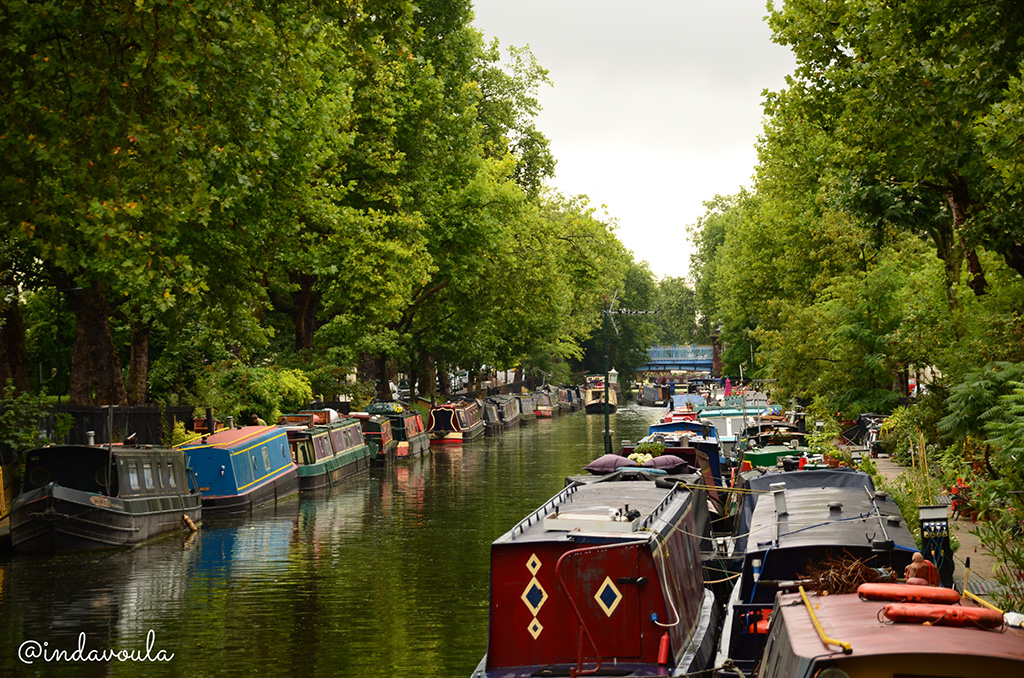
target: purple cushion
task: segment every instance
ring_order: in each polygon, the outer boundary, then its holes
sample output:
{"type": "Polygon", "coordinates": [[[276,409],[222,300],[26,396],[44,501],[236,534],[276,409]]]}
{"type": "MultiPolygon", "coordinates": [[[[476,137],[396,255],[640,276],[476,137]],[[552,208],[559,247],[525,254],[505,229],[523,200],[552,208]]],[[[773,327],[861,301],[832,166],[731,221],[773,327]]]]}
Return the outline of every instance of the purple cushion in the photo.
{"type": "Polygon", "coordinates": [[[689,465],[683,458],[669,454],[664,454],[647,461],[642,465],[645,467],[660,469],[664,470],[668,473],[674,472],[679,473],[686,473],[692,471],[689,465]]]}
{"type": "Polygon", "coordinates": [[[599,475],[611,473],[622,467],[638,467],[636,462],[626,457],[614,454],[606,454],[588,464],[584,469],[596,475],[599,475]]]}

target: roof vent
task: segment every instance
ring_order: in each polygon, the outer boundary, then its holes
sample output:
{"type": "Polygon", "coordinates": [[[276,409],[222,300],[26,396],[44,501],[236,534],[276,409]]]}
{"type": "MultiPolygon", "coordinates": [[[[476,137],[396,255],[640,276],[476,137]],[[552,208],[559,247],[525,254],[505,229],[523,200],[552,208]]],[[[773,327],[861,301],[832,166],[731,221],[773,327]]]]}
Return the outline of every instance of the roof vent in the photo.
{"type": "Polygon", "coordinates": [[[901,522],[901,518],[899,516],[891,515],[886,517],[886,521],[888,525],[895,527],[899,526],[901,522]]]}
{"type": "Polygon", "coordinates": [[[842,502],[835,501],[828,503],[829,514],[832,515],[840,514],[843,506],[842,502]]]}

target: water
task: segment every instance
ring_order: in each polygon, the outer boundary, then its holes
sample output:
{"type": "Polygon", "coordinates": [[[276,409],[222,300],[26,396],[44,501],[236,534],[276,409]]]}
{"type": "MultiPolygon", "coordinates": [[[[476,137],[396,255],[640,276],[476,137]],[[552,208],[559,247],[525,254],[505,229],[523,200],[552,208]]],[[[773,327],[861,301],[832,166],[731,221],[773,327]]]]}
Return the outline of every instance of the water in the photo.
{"type": "MultiPolygon", "coordinates": [[[[603,416],[577,413],[534,424],[460,449],[435,449],[429,456],[359,477],[319,499],[297,498],[242,519],[207,519],[194,538],[177,537],[129,550],[49,556],[18,556],[0,561],[0,676],[381,676],[402,675],[467,677],[487,649],[489,544],[563,486],[564,480],[603,452],[603,416]],[[82,659],[21,662],[18,654],[35,647],[52,657],[59,651],[70,656],[83,644],[82,659]],[[124,652],[124,658],[111,661],[84,661],[107,652],[124,652]]],[[[630,405],[611,417],[614,445],[643,436],[660,411],[630,405]]]]}

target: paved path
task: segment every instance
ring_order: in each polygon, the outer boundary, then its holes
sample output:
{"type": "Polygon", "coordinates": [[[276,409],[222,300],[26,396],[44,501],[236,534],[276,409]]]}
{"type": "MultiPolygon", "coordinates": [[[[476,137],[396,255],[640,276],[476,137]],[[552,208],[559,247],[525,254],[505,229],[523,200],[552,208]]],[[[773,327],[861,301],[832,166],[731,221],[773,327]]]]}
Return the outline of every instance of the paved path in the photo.
{"type": "MultiPolygon", "coordinates": [[[[997,585],[995,572],[996,560],[985,549],[976,535],[972,534],[977,525],[965,518],[954,519],[950,516],[949,525],[950,532],[960,541],[960,547],[954,554],[954,581],[958,587],[963,584],[966,558],[970,558],[970,573],[967,587],[969,591],[991,601],[989,594],[997,585]]],[[[874,460],[880,474],[889,481],[899,476],[905,469],[886,457],[880,457],[874,460]]]]}

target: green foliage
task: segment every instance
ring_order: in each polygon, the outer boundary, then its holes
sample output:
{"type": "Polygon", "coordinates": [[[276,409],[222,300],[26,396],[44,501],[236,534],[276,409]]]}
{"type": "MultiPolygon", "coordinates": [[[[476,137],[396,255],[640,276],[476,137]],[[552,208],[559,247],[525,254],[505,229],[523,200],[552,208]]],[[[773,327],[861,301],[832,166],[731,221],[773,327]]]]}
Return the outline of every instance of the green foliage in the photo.
{"type": "Polygon", "coordinates": [[[879,432],[879,443],[882,449],[886,451],[896,463],[906,466],[911,464],[911,448],[916,448],[920,439],[920,433],[913,409],[899,406],[883,423],[879,432]]]}
{"type": "Polygon", "coordinates": [[[664,453],[665,445],[661,443],[653,442],[643,442],[636,445],[634,451],[635,453],[649,455],[653,458],[660,456],[664,453]]]}
{"type": "Polygon", "coordinates": [[[272,367],[249,367],[239,364],[225,364],[208,374],[204,401],[212,405],[218,417],[233,416],[239,424],[246,424],[253,413],[268,422],[275,422],[282,413],[297,410],[308,405],[312,398],[312,391],[309,380],[302,371],[272,367]]]}
{"type": "Polygon", "coordinates": [[[8,380],[4,386],[0,400],[0,451],[4,451],[4,459],[11,453],[19,454],[39,445],[39,423],[42,412],[38,399],[27,393],[17,393],[12,380],[8,380]]]}

